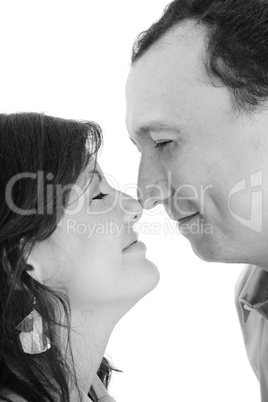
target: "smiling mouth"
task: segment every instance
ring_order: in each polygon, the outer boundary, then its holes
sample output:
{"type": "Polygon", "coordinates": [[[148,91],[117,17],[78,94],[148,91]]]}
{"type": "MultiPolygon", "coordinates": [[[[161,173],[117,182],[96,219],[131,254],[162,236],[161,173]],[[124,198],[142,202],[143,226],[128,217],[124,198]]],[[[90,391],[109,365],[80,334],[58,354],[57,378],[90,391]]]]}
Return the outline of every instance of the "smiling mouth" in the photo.
{"type": "Polygon", "coordinates": [[[194,214],[183,218],[178,220],[179,223],[183,223],[189,220],[195,216],[199,214],[198,212],[194,214]]]}

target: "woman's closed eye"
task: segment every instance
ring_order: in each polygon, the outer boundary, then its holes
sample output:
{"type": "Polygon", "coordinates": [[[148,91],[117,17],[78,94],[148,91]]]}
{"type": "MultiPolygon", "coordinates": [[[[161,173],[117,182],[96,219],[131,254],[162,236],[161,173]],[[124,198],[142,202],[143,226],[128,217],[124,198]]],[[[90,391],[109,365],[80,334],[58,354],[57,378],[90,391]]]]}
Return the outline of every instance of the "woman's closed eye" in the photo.
{"type": "Polygon", "coordinates": [[[105,194],[101,192],[95,196],[91,199],[91,201],[96,200],[100,200],[105,198],[108,194],[105,194]]]}

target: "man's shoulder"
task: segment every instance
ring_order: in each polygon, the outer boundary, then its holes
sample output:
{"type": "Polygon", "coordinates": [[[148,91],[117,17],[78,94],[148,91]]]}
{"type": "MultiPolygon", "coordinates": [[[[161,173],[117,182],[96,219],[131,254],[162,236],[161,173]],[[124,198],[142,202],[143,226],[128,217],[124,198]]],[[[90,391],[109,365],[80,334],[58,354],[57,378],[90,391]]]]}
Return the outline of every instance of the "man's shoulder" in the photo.
{"type": "Polygon", "coordinates": [[[235,304],[238,316],[241,324],[242,324],[243,320],[243,316],[245,315],[245,312],[244,312],[240,302],[240,297],[242,293],[245,289],[245,287],[250,277],[258,267],[254,265],[246,265],[242,270],[239,276],[235,286],[235,304]]]}
{"type": "Polygon", "coordinates": [[[252,265],[246,265],[242,270],[239,276],[235,286],[235,301],[237,305],[238,301],[238,300],[241,293],[251,273],[256,266],[252,265]]]}
{"type": "Polygon", "coordinates": [[[257,316],[262,316],[268,321],[268,271],[261,267],[254,265],[247,265],[241,272],[235,287],[235,302],[241,325],[243,325],[247,323],[251,311],[254,310],[259,313],[257,316]]]}

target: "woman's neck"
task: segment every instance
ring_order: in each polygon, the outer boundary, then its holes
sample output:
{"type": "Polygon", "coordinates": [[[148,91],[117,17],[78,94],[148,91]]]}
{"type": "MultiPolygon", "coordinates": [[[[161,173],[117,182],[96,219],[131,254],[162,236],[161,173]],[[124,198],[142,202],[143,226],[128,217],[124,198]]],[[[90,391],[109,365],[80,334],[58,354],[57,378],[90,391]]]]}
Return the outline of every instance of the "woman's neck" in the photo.
{"type": "Polygon", "coordinates": [[[79,387],[79,389],[84,391],[87,395],[93,383],[103,358],[107,344],[114,326],[108,318],[97,316],[97,317],[91,314],[82,314],[79,312],[72,312],[71,346],[74,364],[79,387]]]}

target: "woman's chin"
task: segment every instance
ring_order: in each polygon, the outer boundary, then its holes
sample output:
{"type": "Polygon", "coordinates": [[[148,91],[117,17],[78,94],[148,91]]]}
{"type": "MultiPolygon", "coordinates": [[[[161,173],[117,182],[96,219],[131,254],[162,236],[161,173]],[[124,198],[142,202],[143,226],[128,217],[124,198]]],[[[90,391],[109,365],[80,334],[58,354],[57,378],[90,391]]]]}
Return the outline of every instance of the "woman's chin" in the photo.
{"type": "Polygon", "coordinates": [[[136,294],[138,299],[143,297],[150,292],[156,287],[159,282],[160,278],[160,273],[156,265],[150,260],[145,257],[141,258],[136,256],[136,258],[128,259],[123,260],[123,269],[127,273],[128,279],[131,283],[131,290],[129,289],[130,293],[136,294]]]}
{"type": "MultiPolygon", "coordinates": [[[[139,262],[138,267],[136,264],[136,269],[139,270],[139,271],[142,276],[143,277],[139,280],[143,284],[144,290],[144,296],[148,293],[152,291],[158,284],[160,279],[160,273],[158,267],[150,260],[146,258],[144,258],[144,260],[139,262]]],[[[131,269],[135,269],[134,267],[131,269]]]]}

